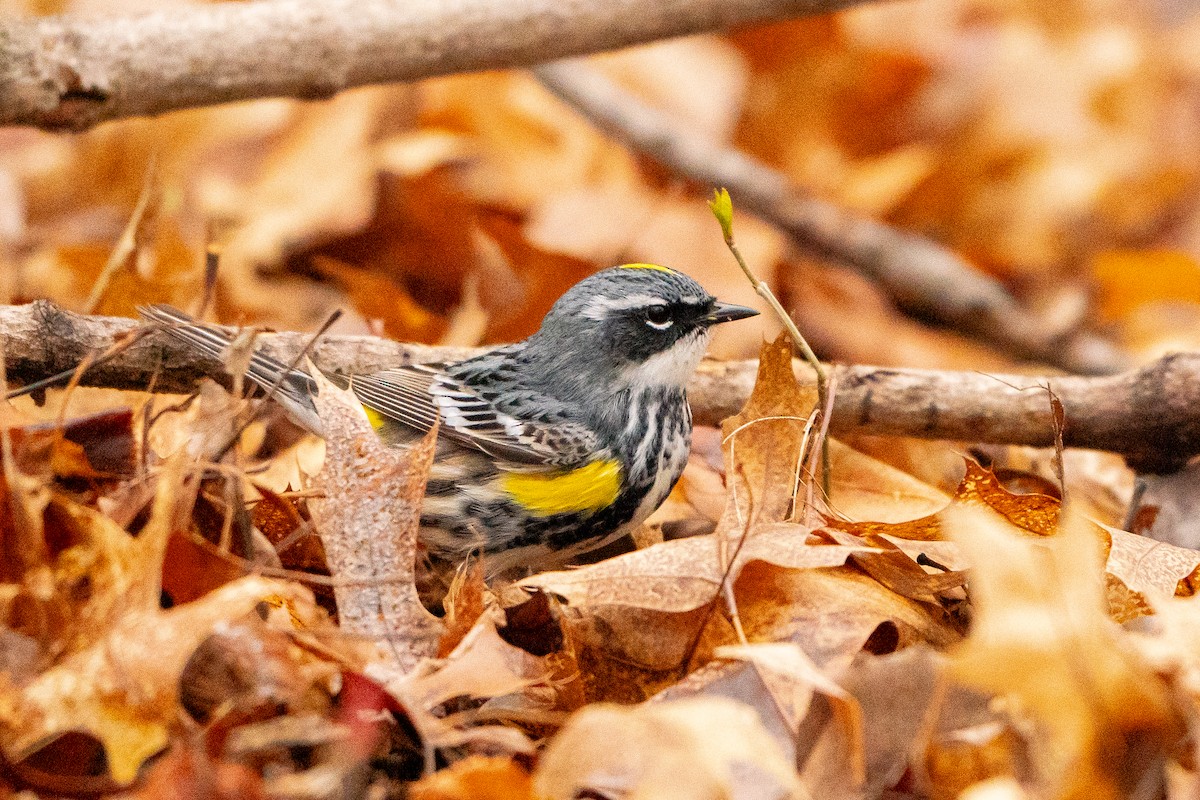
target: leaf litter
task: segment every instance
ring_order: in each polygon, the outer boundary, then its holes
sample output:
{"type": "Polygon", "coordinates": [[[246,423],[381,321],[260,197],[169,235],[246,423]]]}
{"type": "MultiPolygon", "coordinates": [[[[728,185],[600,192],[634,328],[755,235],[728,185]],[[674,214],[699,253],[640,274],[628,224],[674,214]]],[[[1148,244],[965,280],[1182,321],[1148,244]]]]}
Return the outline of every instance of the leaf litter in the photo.
{"type": "MultiPolygon", "coordinates": [[[[84,389],[0,410],[6,438],[0,528],[0,793],[301,797],[407,793],[416,798],[646,797],[962,797],[1193,796],[1197,791],[1195,711],[1200,695],[1195,586],[1200,553],[1189,547],[1191,471],[1154,482],[1137,525],[1172,545],[1120,529],[1133,478],[1126,469],[1067,451],[1065,509],[1044,453],[862,437],[830,442],[833,478],[824,498],[801,467],[814,397],[795,383],[782,345],[766,346],[755,396],[722,431],[698,431],[690,467],[639,550],[579,568],[488,587],[471,567],[450,577],[441,609],[422,605],[414,517],[428,451],[385,451],[332,389],[322,403],[345,432],[331,449],[268,416],[244,427],[246,408],[209,386],[191,404],[109,394],[84,389]],[[245,427],[232,451],[214,465],[214,448],[245,427]]],[[[67,307],[127,315],[138,302],[194,303],[204,285],[199,254],[213,244],[223,253],[211,315],[310,330],[337,304],[353,306],[339,329],[465,345],[526,336],[560,291],[601,265],[643,260],[678,264],[727,301],[758,304],[734,269],[699,197],[589,127],[522,74],[493,72],[346,93],[327,105],[266,101],[111,124],[70,139],[0,130],[0,292],[7,301],[50,296],[67,307]]],[[[694,37],[594,59],[598,68],[717,141],[733,141],[810,190],[848,207],[940,237],[1068,330],[1087,308],[1142,358],[1197,345],[1195,131],[1188,102],[1196,81],[1194,18],[1163,27],[1146,8],[953,3],[932,7],[876,6],[714,37],[694,37]]],[[[1011,355],[898,314],[893,301],[861,275],[793,253],[781,232],[751,218],[739,221],[739,243],[823,356],[886,365],[1012,370],[1011,355]]],[[[763,327],[723,331],[713,349],[723,359],[755,356],[763,327]]],[[[14,4],[48,13],[80,3],[14,4]]]]}
{"type": "MultiPolygon", "coordinates": [[[[318,408],[335,430],[312,491],[254,489],[253,450],[235,446],[222,466],[256,499],[249,523],[269,545],[320,537],[301,573],[273,566],[275,577],[260,576],[224,530],[226,513],[205,499],[207,448],[187,429],[238,430],[242,407],[207,391],[188,413],[160,417],[181,449],[120,473],[90,462],[121,425],[66,423],[71,439],[16,419],[6,430],[3,607],[7,657],[0,692],[0,747],[20,786],[142,790],[204,768],[248,792],[299,797],[332,780],[381,785],[412,780],[415,797],[475,797],[505,786],[503,797],[573,797],[584,791],[661,797],[665,780],[684,796],[864,797],[902,786],[933,795],[1003,776],[1045,796],[1122,795],[1132,781],[1162,780],[1182,751],[1200,651],[1178,632],[1188,617],[1200,554],[1074,517],[1049,495],[1014,495],[989,471],[970,461],[953,496],[836,442],[834,495],[812,525],[799,522],[810,476],[800,473],[815,397],[794,379],[790,348],[784,339],[762,346],[759,378],[742,414],[725,422],[720,473],[731,486],[713,532],[661,542],[582,567],[488,587],[478,566],[458,572],[436,616],[418,594],[416,516],[433,439],[400,450],[380,445],[359,407],[325,384],[318,408]],[[358,747],[341,708],[352,686],[371,686],[367,728],[358,747]],[[110,518],[105,497],[141,498],[142,508],[110,518]],[[852,521],[845,514],[879,511],[883,496],[896,499],[885,521],[852,521]],[[307,582],[331,592],[320,607],[307,582]],[[92,765],[79,771],[81,746],[92,765]]],[[[243,445],[262,440],[247,428],[243,445]]]]}

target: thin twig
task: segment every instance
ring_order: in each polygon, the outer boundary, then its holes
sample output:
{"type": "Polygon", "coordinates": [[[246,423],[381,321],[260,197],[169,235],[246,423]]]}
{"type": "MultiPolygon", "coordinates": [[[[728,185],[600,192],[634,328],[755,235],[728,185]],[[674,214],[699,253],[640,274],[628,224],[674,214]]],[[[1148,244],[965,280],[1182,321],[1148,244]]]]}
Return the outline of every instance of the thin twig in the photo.
{"type": "MultiPolygon", "coordinates": [[[[733,208],[732,199],[728,191],[723,187],[714,191],[714,197],[709,202],[709,206],[720,225],[725,243],[756,293],[768,304],[787,331],[794,344],[816,374],[818,401],[815,413],[824,413],[828,392],[828,378],[823,366],[796,326],[793,319],[784,309],[767,284],[759,279],[749,267],[735,241],[733,233],[733,208]]],[[[822,463],[821,483],[824,493],[828,497],[830,485],[830,462],[827,438],[821,441],[822,463]]]]}
{"type": "Polygon", "coordinates": [[[90,293],[82,308],[84,313],[93,313],[103,298],[113,277],[126,266],[131,258],[136,257],[141,241],[141,230],[146,214],[157,194],[155,190],[157,179],[157,153],[151,153],[144,177],[143,184],[133,211],[117,242],[110,253],[105,265],[93,285],[90,293]]]}
{"type": "MultiPolygon", "coordinates": [[[[821,407],[820,426],[816,433],[816,440],[822,443],[823,468],[826,474],[830,473],[828,440],[830,424],[833,416],[833,405],[837,393],[838,373],[834,372],[827,386],[827,396],[825,402],[821,407]]],[[[812,527],[817,527],[818,518],[813,489],[813,481],[809,480],[806,498],[805,515],[802,523],[812,527]]],[[[822,500],[823,510],[829,511],[831,502],[831,496],[829,487],[825,485],[822,500]]]]}

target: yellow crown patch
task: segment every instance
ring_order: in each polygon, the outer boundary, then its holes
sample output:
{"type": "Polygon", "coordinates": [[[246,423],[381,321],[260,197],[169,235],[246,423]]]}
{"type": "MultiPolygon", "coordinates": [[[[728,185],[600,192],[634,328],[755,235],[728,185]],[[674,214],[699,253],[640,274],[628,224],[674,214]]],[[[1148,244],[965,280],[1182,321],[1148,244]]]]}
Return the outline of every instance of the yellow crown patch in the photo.
{"type": "Polygon", "coordinates": [[[675,271],[665,266],[648,263],[632,263],[621,265],[621,268],[628,269],[642,269],[658,271],[666,273],[672,273],[675,271]]]}

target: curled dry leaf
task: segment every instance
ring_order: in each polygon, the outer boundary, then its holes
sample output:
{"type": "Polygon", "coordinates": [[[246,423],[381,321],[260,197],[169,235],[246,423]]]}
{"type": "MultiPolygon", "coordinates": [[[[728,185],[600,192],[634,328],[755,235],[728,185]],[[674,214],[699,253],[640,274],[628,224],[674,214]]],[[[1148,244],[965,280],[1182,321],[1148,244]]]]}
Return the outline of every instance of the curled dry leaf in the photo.
{"type": "MultiPolygon", "coordinates": [[[[993,472],[968,459],[966,463],[966,471],[948,507],[983,507],[999,515],[1029,535],[1051,536],[1057,529],[1060,505],[1057,499],[1044,495],[1017,495],[1006,490],[993,472]]],[[[874,534],[885,535],[901,539],[929,541],[943,539],[941,515],[940,511],[917,519],[898,523],[827,521],[827,526],[863,536],[874,534]]]]}
{"type": "Polygon", "coordinates": [[[833,680],[793,644],[765,644],[718,648],[717,656],[738,661],[714,660],[656,696],[655,700],[717,695],[746,703],[755,709],[766,731],[772,735],[789,760],[799,764],[802,781],[814,797],[873,797],[897,784],[916,755],[933,716],[946,659],[931,648],[919,645],[885,656],[862,655],[833,680]]]}
{"type": "Polygon", "coordinates": [[[814,387],[801,388],[792,371],[792,345],[786,334],[781,334],[773,343],[764,343],[760,351],[758,371],[753,391],[739,414],[724,421],[721,426],[729,494],[725,511],[718,526],[718,535],[737,537],[755,523],[783,521],[789,517],[802,476],[800,460],[805,451],[809,419],[816,405],[817,395],[814,387]]]}
{"type": "MultiPolygon", "coordinates": [[[[821,671],[797,645],[789,643],[765,643],[719,647],[716,657],[744,662],[754,673],[763,688],[755,693],[755,702],[751,703],[764,721],[775,715],[781,717],[788,733],[781,746],[792,762],[798,765],[803,783],[813,797],[857,799],[866,777],[862,714],[853,697],[821,671]]],[[[711,686],[704,694],[713,694],[711,686]]]]}
{"type": "Polygon", "coordinates": [[[834,512],[845,519],[896,523],[926,516],[943,508],[950,499],[946,493],[884,462],[865,454],[834,439],[830,439],[831,480],[829,505],[834,512]]]}
{"type": "Polygon", "coordinates": [[[1057,537],[1035,540],[1020,536],[1010,523],[979,509],[954,509],[946,514],[947,528],[973,561],[972,594],[976,615],[970,636],[952,652],[952,675],[965,684],[1009,699],[1017,715],[1032,723],[1032,775],[1041,795],[1059,797],[1126,797],[1134,786],[1148,786],[1161,779],[1162,761],[1183,731],[1164,681],[1156,675],[1104,613],[1102,544],[1082,519],[1070,517],[1057,537]]]}
{"type": "Polygon", "coordinates": [[[533,800],[532,782],[528,771],[509,758],[477,756],[472,756],[452,764],[449,768],[429,775],[410,787],[408,796],[413,800],[533,800]]]}
{"type": "MultiPolygon", "coordinates": [[[[985,509],[998,514],[1026,536],[1049,537],[1057,534],[1062,507],[1059,499],[1039,494],[1015,494],[1007,490],[992,471],[968,459],[966,473],[950,503],[941,511],[917,519],[899,523],[827,521],[828,528],[855,534],[864,544],[875,544],[882,540],[893,544],[914,559],[921,553],[951,571],[966,569],[969,563],[955,542],[943,542],[945,513],[963,509],[985,509]]],[[[1189,595],[1195,591],[1195,576],[1200,569],[1200,552],[1157,541],[1089,521],[1084,524],[1106,552],[1105,571],[1108,577],[1110,615],[1121,621],[1151,613],[1145,595],[1189,595]]]]}
{"type": "MultiPolygon", "coordinates": [[[[535,587],[559,596],[578,608],[612,605],[644,608],[656,611],[683,613],[709,604],[721,587],[727,569],[721,564],[725,549],[715,536],[698,536],[664,543],[573,570],[542,573],[523,580],[522,586],[535,587]]],[[[865,545],[846,546],[810,543],[807,528],[798,524],[777,523],[756,530],[747,539],[728,574],[730,580],[735,582],[743,566],[751,562],[762,561],[789,569],[807,569],[840,566],[854,553],[874,552],[875,548],[865,545]]]]}
{"type": "Polygon", "coordinates": [[[506,642],[497,631],[496,622],[498,610],[494,608],[482,617],[440,665],[427,667],[427,671],[417,671],[388,685],[397,695],[405,698],[416,708],[432,709],[456,697],[484,700],[518,692],[537,684],[547,685],[551,679],[551,666],[546,658],[533,655],[506,642]]]}
{"type": "Polygon", "coordinates": [[[179,682],[184,666],[201,641],[226,622],[252,613],[262,602],[283,603],[301,624],[316,624],[321,617],[306,590],[291,583],[249,577],[221,587],[200,600],[166,611],[145,609],[125,615],[93,645],[66,658],[19,690],[7,685],[0,693],[0,743],[9,761],[19,761],[60,734],[75,730],[89,733],[103,745],[112,778],[119,783],[130,783],[145,759],[162,749],[179,717],[179,682]]]}
{"type": "Polygon", "coordinates": [[[320,392],[315,401],[327,435],[325,466],[320,478],[325,498],[311,504],[335,586],[341,628],[377,642],[386,667],[406,671],[436,652],[442,624],[422,606],[415,584],[417,539],[425,482],[436,444],[437,427],[411,447],[390,447],[382,442],[371,427],[359,402],[347,391],[319,378],[320,392]]]}
{"type": "Polygon", "coordinates": [[[6,565],[0,573],[0,620],[7,628],[37,641],[43,659],[52,659],[87,648],[107,635],[113,625],[128,615],[158,611],[163,556],[172,530],[179,526],[179,517],[190,509],[194,484],[181,479],[182,462],[176,458],[159,472],[150,519],[135,539],[111,519],[51,489],[46,477],[30,477],[6,461],[4,492],[0,494],[0,552],[6,565]]]}
{"type": "Polygon", "coordinates": [[[880,655],[923,642],[942,647],[960,640],[959,628],[940,608],[905,598],[855,567],[847,566],[826,569],[780,570],[756,562],[745,569],[736,588],[739,619],[749,641],[789,641],[797,643],[810,658],[824,669],[834,669],[850,662],[862,649],[880,655]]]}
{"type": "Polygon", "coordinates": [[[535,795],[550,800],[567,800],[582,796],[618,796],[644,800],[661,797],[698,800],[720,797],[735,800],[800,800],[808,797],[794,769],[751,708],[728,699],[712,697],[656,703],[629,708],[597,703],[578,712],[549,744],[534,773],[535,795]]]}

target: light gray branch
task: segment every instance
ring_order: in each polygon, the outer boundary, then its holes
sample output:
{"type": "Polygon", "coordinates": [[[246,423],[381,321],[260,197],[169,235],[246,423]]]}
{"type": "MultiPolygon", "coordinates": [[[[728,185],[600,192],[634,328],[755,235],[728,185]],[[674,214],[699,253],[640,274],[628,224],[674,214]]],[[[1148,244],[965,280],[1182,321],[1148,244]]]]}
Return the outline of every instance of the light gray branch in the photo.
{"type": "MultiPolygon", "coordinates": [[[[1040,377],[840,365],[831,428],[836,433],[854,432],[998,444],[1051,445],[1055,439],[1049,389],[1061,400],[1065,411],[1064,441],[1067,446],[1107,450],[1125,455],[1140,472],[1171,472],[1200,452],[1200,353],[1165,357],[1140,369],[1103,377],[1040,377]]],[[[72,368],[91,351],[102,351],[139,326],[131,319],[76,315],[41,300],[26,306],[0,306],[0,335],[10,382],[26,384],[72,368]]],[[[152,382],[157,391],[190,391],[200,377],[220,374],[222,365],[197,355],[165,334],[147,336],[112,360],[87,372],[83,384],[145,390],[152,382]]],[[[360,373],[401,363],[461,358],[481,350],[404,344],[371,337],[328,336],[314,349],[315,361],[325,369],[360,373]]],[[[704,361],[688,390],[697,423],[714,424],[738,411],[748,396],[758,367],[754,361],[704,361]]],[[[309,341],[309,335],[293,333],[262,334],[258,341],[277,357],[289,362],[309,341]]],[[[811,381],[811,373],[798,361],[797,374],[811,381]]]]}
{"type": "Polygon", "coordinates": [[[402,81],[466,71],[512,67],[734,26],[833,11],[860,0],[423,0],[254,0],[176,8],[137,16],[89,18],[68,16],[0,20],[0,125],[33,125],[48,129],[82,130],[107,120],[262,97],[321,98],[353,86],[402,81]]]}

